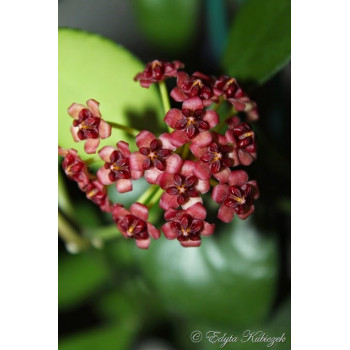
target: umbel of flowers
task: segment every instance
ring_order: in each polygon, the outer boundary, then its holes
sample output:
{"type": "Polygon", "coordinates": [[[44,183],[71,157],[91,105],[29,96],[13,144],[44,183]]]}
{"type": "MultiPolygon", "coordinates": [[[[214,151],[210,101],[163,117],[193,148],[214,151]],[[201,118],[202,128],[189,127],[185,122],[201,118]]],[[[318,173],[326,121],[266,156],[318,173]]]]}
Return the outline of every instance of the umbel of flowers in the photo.
{"type": "Polygon", "coordinates": [[[147,88],[152,84],[159,84],[165,110],[163,119],[169,131],[157,136],[147,130],[137,131],[129,127],[106,121],[102,118],[98,102],[90,98],[85,105],[74,103],[68,108],[69,115],[74,119],[71,128],[72,137],[77,142],[85,142],[84,149],[87,154],[97,153],[105,164],[94,174],[90,173],[87,166],[79,156],[76,150],[59,148],[59,154],[64,157],[62,165],[67,177],[76,182],[81,190],[102,210],[111,213],[117,228],[125,238],[134,239],[139,248],[147,249],[152,239],[158,239],[162,231],[167,239],[177,239],[183,247],[199,247],[202,237],[212,235],[216,226],[205,221],[207,213],[202,195],[211,191],[211,198],[220,205],[216,216],[227,224],[236,216],[241,219],[245,219],[254,212],[254,201],[260,196],[256,180],[249,180],[248,173],[241,168],[250,165],[257,157],[255,134],[249,123],[258,119],[257,106],[242,89],[234,77],[224,76],[217,78],[196,72],[191,75],[179,70],[185,66],[179,61],[168,62],[155,60],[146,65],[145,70],[137,74],[133,80],[139,81],[142,87],[147,88]],[[118,203],[112,203],[108,197],[106,186],[114,184],[117,191],[121,193],[132,191],[134,181],[142,177],[152,186],[128,209],[118,203]],[[111,144],[98,150],[100,140],[110,137],[112,127],[121,129],[135,136],[137,152],[130,152],[128,143],[121,140],[111,140],[111,144]],[[161,228],[156,228],[148,221],[149,209],[157,204],[163,209],[165,222],[161,228]],[[177,102],[182,102],[181,108],[170,108],[169,99],[164,81],[171,78],[176,79],[176,86],[169,94],[177,102]],[[218,111],[224,103],[230,107],[228,115],[220,118],[218,111]],[[241,120],[241,115],[245,116],[245,120],[241,120]]]}

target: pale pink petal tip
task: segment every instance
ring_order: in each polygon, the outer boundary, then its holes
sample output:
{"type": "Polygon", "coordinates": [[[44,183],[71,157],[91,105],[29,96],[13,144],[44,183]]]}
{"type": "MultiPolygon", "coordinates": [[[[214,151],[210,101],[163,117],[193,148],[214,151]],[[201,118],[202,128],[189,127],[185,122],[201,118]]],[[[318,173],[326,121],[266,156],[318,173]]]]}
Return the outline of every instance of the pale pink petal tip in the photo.
{"type": "Polygon", "coordinates": [[[86,153],[91,154],[96,153],[96,149],[98,148],[100,141],[99,139],[87,139],[84,146],[84,149],[86,153]]]}
{"type": "Polygon", "coordinates": [[[148,238],[143,240],[139,239],[135,240],[137,247],[141,249],[148,249],[151,241],[150,238],[148,238]]]}
{"type": "Polygon", "coordinates": [[[145,221],[149,220],[148,219],[148,210],[146,206],[140,203],[136,202],[130,206],[130,212],[137,217],[145,221]]]}
{"type": "Polygon", "coordinates": [[[68,114],[75,119],[78,119],[78,116],[81,110],[86,108],[85,106],[81,104],[73,103],[68,109],[68,114]]]}
{"type": "Polygon", "coordinates": [[[169,222],[168,222],[162,226],[162,230],[166,238],[170,240],[177,238],[177,234],[172,230],[169,222]]]}
{"type": "Polygon", "coordinates": [[[180,242],[183,247],[199,247],[201,244],[201,240],[199,240],[193,241],[189,240],[187,241],[182,241],[180,242]]]}
{"type": "Polygon", "coordinates": [[[88,99],[90,100],[86,101],[86,104],[92,113],[95,117],[101,118],[101,115],[99,107],[99,102],[93,99],[88,99]]]}
{"type": "Polygon", "coordinates": [[[111,126],[106,122],[102,119],[101,119],[99,127],[99,135],[101,138],[102,139],[108,138],[111,134],[111,126]]]}
{"type": "Polygon", "coordinates": [[[118,179],[116,182],[116,189],[119,193],[123,193],[132,191],[132,181],[129,179],[118,179]]]}

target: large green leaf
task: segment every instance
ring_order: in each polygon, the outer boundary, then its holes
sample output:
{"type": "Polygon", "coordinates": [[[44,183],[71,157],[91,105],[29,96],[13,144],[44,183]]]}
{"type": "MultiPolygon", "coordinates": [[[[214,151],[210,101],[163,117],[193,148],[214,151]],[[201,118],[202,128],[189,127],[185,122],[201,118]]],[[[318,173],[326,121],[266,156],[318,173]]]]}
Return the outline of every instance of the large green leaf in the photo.
{"type": "Polygon", "coordinates": [[[69,255],[65,254],[64,257],[60,258],[58,264],[58,304],[60,308],[65,308],[70,307],[77,303],[84,301],[98,291],[101,286],[109,280],[109,273],[102,256],[99,252],[90,252],[77,255],[69,255]]]}
{"type": "Polygon", "coordinates": [[[152,243],[149,251],[138,253],[145,276],[149,281],[155,297],[171,313],[186,319],[228,323],[234,327],[248,326],[264,319],[267,315],[273,302],[277,271],[277,249],[274,239],[261,236],[249,221],[241,221],[237,218],[231,225],[224,225],[214,234],[218,237],[204,238],[200,248],[184,248],[176,241],[169,241],[165,239],[152,243]]]}
{"type": "Polygon", "coordinates": [[[253,81],[259,83],[263,83],[285,65],[290,60],[291,23],[290,12],[290,0],[248,0],[242,7],[235,18],[230,32],[227,46],[223,58],[222,63],[223,67],[227,73],[239,79],[246,81],[253,81]]]}
{"type": "Polygon", "coordinates": [[[134,341],[133,334],[134,336],[135,330],[134,325],[127,322],[123,322],[112,325],[91,330],[64,339],[59,341],[58,348],[61,350],[128,350],[134,341]]]}
{"type": "Polygon", "coordinates": [[[176,53],[179,49],[183,49],[191,40],[194,36],[199,16],[199,0],[189,0],[132,0],[137,18],[137,21],[143,33],[150,42],[170,52],[176,53]]]}
{"type": "MultiPolygon", "coordinates": [[[[100,102],[101,115],[105,120],[133,126],[138,129],[147,128],[156,132],[160,132],[162,125],[162,108],[159,95],[154,85],[148,89],[141,88],[139,83],[133,81],[134,76],[144,69],[144,65],[124,48],[102,37],[81,31],[69,29],[59,29],[58,40],[58,119],[59,123],[58,138],[59,146],[67,148],[73,147],[78,150],[82,158],[90,158],[92,155],[86,155],[83,151],[84,142],[74,143],[70,131],[72,119],[67,112],[67,108],[74,102],[85,104],[86,100],[93,98],[100,102]]],[[[111,137],[101,141],[100,147],[107,144],[114,145],[118,140],[133,141],[124,132],[113,129],[111,137]]]]}

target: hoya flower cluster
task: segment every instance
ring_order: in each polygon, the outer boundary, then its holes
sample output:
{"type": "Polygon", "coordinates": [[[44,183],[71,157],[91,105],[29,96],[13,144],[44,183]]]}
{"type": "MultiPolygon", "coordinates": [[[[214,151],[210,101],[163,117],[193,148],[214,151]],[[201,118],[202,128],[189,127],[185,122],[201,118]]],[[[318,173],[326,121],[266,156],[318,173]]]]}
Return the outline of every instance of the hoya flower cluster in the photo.
{"type": "Polygon", "coordinates": [[[236,216],[243,220],[253,213],[255,200],[260,194],[255,180],[249,180],[247,172],[241,168],[251,164],[258,157],[254,131],[248,123],[258,119],[257,106],[240,87],[234,78],[227,76],[217,78],[196,72],[191,75],[179,70],[185,66],[179,61],[167,62],[156,60],[147,64],[144,71],[136,75],[135,80],[140,82],[141,86],[147,88],[152,84],[165,84],[164,80],[171,78],[176,79],[176,87],[169,93],[173,100],[181,103],[181,108],[173,108],[165,112],[164,121],[169,131],[157,136],[147,130],[140,131],[135,138],[137,152],[130,152],[128,143],[121,140],[111,140],[112,145],[98,149],[100,140],[111,136],[111,127],[118,127],[118,124],[105,122],[101,115],[98,102],[92,99],[86,101],[86,106],[74,102],[68,109],[69,115],[74,119],[71,129],[72,136],[76,142],[85,142],[84,149],[86,153],[97,153],[105,165],[98,170],[96,175],[89,172],[87,166],[74,149],[65,150],[59,147],[59,154],[64,156],[63,168],[67,176],[78,183],[79,188],[86,193],[87,198],[91,200],[103,210],[112,214],[116,227],[124,237],[134,239],[138,247],[147,249],[152,239],[158,239],[162,231],[167,239],[177,239],[183,247],[198,247],[201,243],[201,237],[213,234],[216,225],[206,222],[207,211],[202,195],[210,191],[212,200],[220,204],[217,217],[227,224],[236,216]],[[153,187],[128,209],[118,203],[112,203],[108,198],[106,186],[114,184],[117,191],[121,193],[132,191],[134,181],[142,177],[153,187]],[[158,204],[164,211],[165,224],[158,229],[148,221],[149,209],[158,204]],[[229,114],[225,117],[219,116],[218,111],[225,103],[229,108],[229,114]],[[239,113],[245,117],[241,120],[239,113]]]}

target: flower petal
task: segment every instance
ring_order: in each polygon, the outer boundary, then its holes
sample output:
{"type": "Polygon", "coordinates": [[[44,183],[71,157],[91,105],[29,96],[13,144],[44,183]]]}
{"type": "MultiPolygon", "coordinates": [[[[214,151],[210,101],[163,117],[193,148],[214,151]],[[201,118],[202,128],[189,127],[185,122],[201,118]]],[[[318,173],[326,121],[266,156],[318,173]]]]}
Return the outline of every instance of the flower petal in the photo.
{"type": "Polygon", "coordinates": [[[197,97],[192,97],[187,99],[183,102],[182,109],[186,109],[194,111],[199,109],[200,110],[204,109],[204,106],[202,101],[199,97],[195,96],[197,97]]]}
{"type": "Polygon", "coordinates": [[[164,149],[168,149],[175,150],[176,148],[171,142],[171,138],[169,133],[164,133],[160,135],[158,139],[162,142],[162,148],[164,149]]]}
{"type": "Polygon", "coordinates": [[[99,139],[87,139],[84,146],[84,149],[86,153],[91,154],[96,153],[96,149],[98,148],[100,141],[99,139]]]}
{"type": "Polygon", "coordinates": [[[173,219],[174,219],[174,218],[177,214],[181,212],[181,211],[176,210],[176,209],[171,208],[167,210],[166,210],[164,214],[164,216],[165,220],[169,221],[173,219]]]}
{"type": "Polygon", "coordinates": [[[173,108],[167,112],[164,118],[164,122],[172,128],[175,129],[175,126],[176,122],[182,118],[182,114],[180,110],[178,109],[173,108]]]}
{"type": "Polygon", "coordinates": [[[142,164],[145,158],[145,156],[138,152],[139,151],[131,153],[131,154],[129,158],[129,163],[131,171],[132,170],[139,171],[143,171],[143,167],[142,164]]]}
{"type": "Polygon", "coordinates": [[[123,193],[127,192],[132,191],[132,181],[129,179],[119,179],[117,180],[116,181],[116,189],[119,193],[123,193]]]}
{"type": "MultiPolygon", "coordinates": [[[[174,130],[170,135],[170,139],[172,144],[177,147],[181,147],[183,145],[189,142],[190,140],[188,137],[186,132],[178,130],[174,130]]],[[[194,137],[193,141],[195,139],[194,137]]]]}
{"type": "Polygon", "coordinates": [[[129,149],[129,145],[128,143],[123,141],[119,141],[117,144],[117,146],[119,150],[125,158],[127,158],[129,157],[131,153],[129,149]]]}
{"type": "Polygon", "coordinates": [[[170,240],[177,238],[177,234],[171,229],[170,222],[168,222],[162,226],[162,230],[166,238],[170,240]]]}
{"type": "Polygon", "coordinates": [[[212,134],[208,131],[203,131],[205,132],[200,132],[197,136],[192,139],[192,143],[200,147],[204,147],[209,145],[212,141],[212,134]]]}
{"type": "Polygon", "coordinates": [[[156,139],[155,135],[149,131],[143,130],[136,136],[136,143],[138,147],[138,148],[145,147],[149,147],[152,140],[156,139]]]}
{"type": "Polygon", "coordinates": [[[71,126],[70,129],[72,136],[75,142],[79,142],[81,141],[78,136],[77,133],[79,129],[78,127],[71,126]]]}
{"type": "Polygon", "coordinates": [[[190,149],[192,153],[195,157],[199,159],[201,156],[207,152],[207,148],[205,147],[201,147],[197,145],[192,143],[190,146],[190,149]]]}
{"type": "Polygon", "coordinates": [[[237,171],[232,171],[229,177],[228,182],[230,186],[241,186],[247,182],[248,180],[248,175],[245,171],[241,170],[235,170],[237,171]]]}
{"type": "Polygon", "coordinates": [[[219,122],[219,116],[216,112],[212,110],[208,110],[205,114],[204,113],[203,120],[209,123],[210,129],[216,126],[219,122]]]}
{"type": "Polygon", "coordinates": [[[153,169],[146,170],[144,173],[145,178],[148,183],[152,184],[156,184],[157,179],[159,175],[163,173],[163,171],[161,171],[156,168],[151,168],[153,169]]]}
{"type": "Polygon", "coordinates": [[[85,106],[81,104],[73,103],[68,109],[68,114],[75,119],[78,119],[78,116],[81,110],[86,108],[85,106]]]}
{"type": "Polygon", "coordinates": [[[153,239],[159,239],[160,237],[160,231],[158,229],[148,222],[147,223],[147,228],[149,233],[153,239]]]}
{"type": "Polygon", "coordinates": [[[228,168],[224,168],[224,169],[217,173],[213,174],[214,177],[221,183],[227,183],[230,175],[231,174],[231,170],[228,168]]]}
{"type": "Polygon", "coordinates": [[[197,185],[195,186],[196,190],[203,194],[209,191],[210,187],[210,183],[209,180],[203,180],[199,179],[197,185]]]}
{"type": "Polygon", "coordinates": [[[260,195],[260,193],[258,185],[256,180],[253,180],[246,182],[254,187],[254,197],[252,198],[257,199],[258,199],[260,195]]]}
{"type": "Polygon", "coordinates": [[[224,205],[221,205],[219,210],[218,213],[217,217],[224,222],[227,223],[231,222],[234,216],[234,211],[233,209],[228,207],[224,205]]]}
{"type": "Polygon", "coordinates": [[[251,164],[254,160],[256,157],[256,153],[250,153],[246,152],[243,150],[239,150],[238,153],[239,160],[240,164],[247,166],[251,164]]]}
{"type": "Polygon", "coordinates": [[[130,212],[137,217],[145,221],[149,220],[148,219],[148,210],[146,206],[140,203],[136,202],[130,206],[130,212]]]}
{"type": "Polygon", "coordinates": [[[131,178],[134,180],[136,180],[143,176],[143,171],[141,171],[131,170],[131,178]]]}
{"type": "Polygon", "coordinates": [[[103,167],[99,169],[97,173],[97,178],[98,176],[99,181],[105,185],[110,185],[114,182],[110,181],[108,174],[109,174],[109,170],[103,167]]]}
{"type": "Polygon", "coordinates": [[[170,208],[174,208],[174,209],[178,208],[179,205],[177,201],[177,196],[171,195],[167,194],[169,193],[164,192],[161,197],[160,200],[159,205],[162,209],[167,210],[170,208]]]}
{"type": "Polygon", "coordinates": [[[208,165],[200,161],[196,161],[195,164],[194,175],[200,179],[203,180],[209,180],[211,176],[210,171],[208,165]]]}
{"type": "Polygon", "coordinates": [[[169,186],[173,183],[174,178],[173,174],[167,173],[168,172],[163,172],[162,175],[161,173],[157,179],[156,183],[163,189],[167,188],[169,186]]]}
{"type": "Polygon", "coordinates": [[[174,87],[170,93],[170,95],[175,101],[180,102],[185,101],[187,97],[187,96],[182,90],[177,87],[174,87]]]}
{"type": "Polygon", "coordinates": [[[212,198],[215,202],[220,203],[221,203],[226,199],[229,194],[229,186],[225,184],[226,185],[221,185],[219,184],[213,188],[212,194],[212,198]]]}
{"type": "Polygon", "coordinates": [[[197,202],[186,210],[186,213],[190,215],[195,219],[199,220],[203,220],[206,218],[207,212],[205,208],[202,203],[198,202],[197,202]]]}
{"type": "Polygon", "coordinates": [[[191,241],[193,240],[189,240],[187,241],[182,241],[180,242],[183,247],[199,247],[201,244],[201,240],[191,241]]]}
{"type": "Polygon", "coordinates": [[[95,117],[101,118],[101,115],[99,107],[99,102],[93,99],[89,99],[86,103],[86,104],[92,113],[95,117]]]}
{"type": "Polygon", "coordinates": [[[194,162],[189,160],[185,160],[183,163],[181,170],[181,174],[185,176],[186,177],[193,175],[195,167],[195,163],[194,162]]]}
{"type": "Polygon", "coordinates": [[[136,239],[135,241],[138,248],[143,249],[148,249],[149,246],[151,241],[150,238],[146,238],[148,239],[136,239]]]}
{"type": "Polygon", "coordinates": [[[202,231],[201,230],[201,235],[205,236],[209,236],[213,234],[215,230],[215,224],[210,224],[206,222],[204,222],[204,227],[202,231]]]}
{"type": "MultiPolygon", "coordinates": [[[[189,202],[187,202],[180,207],[183,207],[181,208],[185,210],[189,208],[197,203],[203,203],[203,201],[201,197],[192,197],[187,201],[189,202]]],[[[175,195],[174,197],[176,197],[175,195]]]]}
{"type": "Polygon", "coordinates": [[[110,157],[111,153],[115,151],[115,148],[111,146],[104,146],[103,148],[99,150],[98,155],[99,153],[100,158],[106,162],[110,162],[110,157]]]}
{"type": "Polygon", "coordinates": [[[249,210],[249,211],[243,214],[239,215],[237,213],[237,215],[240,219],[244,220],[251,215],[254,211],[255,210],[255,206],[253,205],[252,205],[249,210]]]}
{"type": "Polygon", "coordinates": [[[176,173],[180,172],[180,170],[183,164],[182,158],[177,154],[172,154],[166,161],[166,172],[171,173],[176,173]]]}

